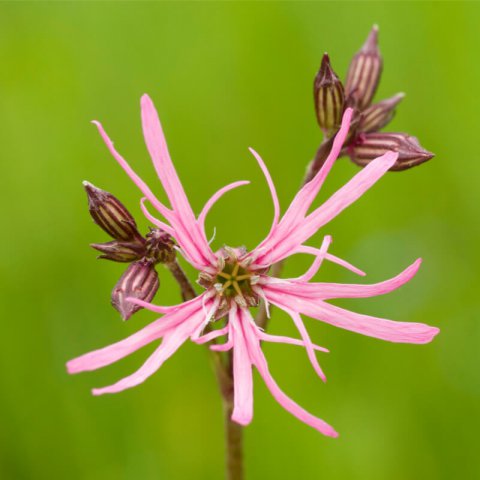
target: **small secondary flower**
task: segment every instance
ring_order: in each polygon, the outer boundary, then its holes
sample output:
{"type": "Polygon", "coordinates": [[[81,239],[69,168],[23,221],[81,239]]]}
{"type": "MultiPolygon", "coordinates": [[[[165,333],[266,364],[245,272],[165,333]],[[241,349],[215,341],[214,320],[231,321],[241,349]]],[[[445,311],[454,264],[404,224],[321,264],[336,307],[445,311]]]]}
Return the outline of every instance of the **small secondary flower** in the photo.
{"type": "Polygon", "coordinates": [[[309,413],[283,393],[271,375],[260,342],[280,342],[304,347],[314,369],[324,381],[325,376],[316,356],[316,351],[327,352],[325,348],[313,344],[300,315],[306,315],[329,324],[365,335],[393,342],[421,344],[430,342],[439,330],[426,324],[398,322],[352,312],[328,303],[331,299],[370,297],[387,293],[398,288],[414,276],[420,265],[419,259],[394,278],[373,285],[321,283],[310,281],[325,260],[337,263],[360,275],[365,273],[328,252],[332,237],[326,236],[320,248],[303,245],[311,236],[360,197],[395,164],[399,155],[390,151],[372,161],[351,180],[320,206],[309,213],[310,208],[342,148],[349,131],[353,111],[349,108],[345,110],[342,123],[333,141],[331,151],[322,168],[297,194],[282,217],[274,184],[262,159],[254,150],[250,149],[263,172],[270,190],[274,208],[273,221],[266,238],[250,252],[243,248],[225,246],[215,253],[210,247],[205,230],[205,220],[210,209],[225,193],[249,182],[241,181],[223,187],[209,199],[198,217],[194,214],[171,160],[157,113],[150,98],[145,95],[141,99],[142,121],[145,140],[155,168],[170,203],[169,207],[158,200],[149,188],[117,151],[101,125],[95,122],[101,135],[112,155],[144,194],[141,204],[146,218],[176,240],[177,247],[186,260],[200,272],[198,282],[205,291],[193,300],[172,306],[159,306],[134,298],[128,300],[163,316],[124,340],[69,361],[67,366],[70,373],[92,370],[111,364],[152,342],[164,339],[138,371],[110,386],[93,389],[95,395],[118,392],[139,384],[150,376],[189,338],[200,345],[225,336],[225,343],[211,344],[210,349],[221,351],[233,350],[234,401],[233,420],[242,425],[249,424],[253,415],[253,396],[252,367],[256,368],[274,397],[285,409],[302,421],[326,435],[334,437],[338,434],[329,424],[309,413]],[[298,330],[300,339],[268,334],[256,325],[249,310],[262,299],[266,306],[275,305],[287,313],[298,330]],[[268,274],[271,265],[295,254],[307,254],[313,256],[312,266],[301,277],[286,279],[274,278],[268,274]],[[148,200],[164,220],[156,218],[147,208],[148,200]],[[218,327],[204,334],[206,325],[218,327]]]}

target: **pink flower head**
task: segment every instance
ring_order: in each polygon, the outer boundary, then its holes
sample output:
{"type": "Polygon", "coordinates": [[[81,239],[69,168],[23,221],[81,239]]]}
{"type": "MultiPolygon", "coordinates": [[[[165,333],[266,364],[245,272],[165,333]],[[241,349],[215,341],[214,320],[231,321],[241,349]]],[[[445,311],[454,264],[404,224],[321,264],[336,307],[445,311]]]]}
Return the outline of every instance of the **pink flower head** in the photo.
{"type": "Polygon", "coordinates": [[[138,371],[110,386],[92,390],[95,395],[118,392],[141,383],[151,375],[188,339],[200,344],[225,336],[225,343],[215,343],[209,348],[219,351],[233,350],[234,396],[233,421],[245,426],[251,421],[253,413],[252,366],[256,368],[274,397],[284,408],[302,421],[328,436],[337,437],[335,430],[324,421],[310,414],[284,394],[270,374],[267,362],[261,348],[261,342],[277,342],[303,346],[314,369],[324,381],[325,377],[314,352],[328,350],[312,343],[300,315],[306,315],[341,328],[388,341],[421,344],[430,342],[439,330],[424,324],[397,322],[351,312],[328,303],[329,299],[370,297],[387,293],[401,286],[414,276],[420,265],[420,258],[395,278],[376,284],[339,284],[310,282],[324,260],[337,263],[361,275],[365,274],[327,251],[332,239],[326,235],[320,248],[305,246],[304,242],[370,188],[396,162],[397,154],[390,151],[373,161],[319,207],[309,213],[310,207],[341,150],[350,126],[352,110],[347,109],[327,160],[314,178],[299,191],[282,217],[273,181],[263,161],[255,151],[250,149],[265,176],[273,199],[274,217],[268,236],[253,250],[225,247],[214,253],[210,247],[205,230],[205,219],[210,209],[226,192],[249,182],[236,182],[222,188],[209,199],[198,217],[194,214],[171,160],[157,113],[150,98],[146,95],[141,98],[142,121],[145,140],[157,173],[168,197],[170,208],[160,202],[114,147],[112,142],[98,122],[94,122],[113,156],[143,193],[142,210],[148,219],[175,239],[184,258],[200,272],[198,283],[206,290],[193,300],[174,306],[157,306],[135,299],[131,301],[163,316],[124,340],[69,361],[67,366],[70,373],[92,370],[111,364],[155,340],[164,339],[138,371]],[[256,325],[249,309],[258,305],[262,299],[267,309],[272,304],[285,311],[292,319],[300,335],[299,339],[268,334],[256,325]],[[308,271],[300,277],[288,279],[275,278],[268,275],[269,266],[297,253],[310,254],[314,259],[308,271]],[[203,333],[206,325],[221,319],[226,319],[223,327],[203,333]],[[150,202],[164,220],[159,220],[147,210],[146,201],[150,202]]]}

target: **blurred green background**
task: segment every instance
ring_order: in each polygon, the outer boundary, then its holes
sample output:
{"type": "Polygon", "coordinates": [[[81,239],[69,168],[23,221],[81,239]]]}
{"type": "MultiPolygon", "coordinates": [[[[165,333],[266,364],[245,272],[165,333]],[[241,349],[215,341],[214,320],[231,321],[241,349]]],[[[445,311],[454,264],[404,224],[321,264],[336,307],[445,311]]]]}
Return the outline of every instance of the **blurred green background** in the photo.
{"type": "MultiPolygon", "coordinates": [[[[478,439],[480,406],[478,293],[480,169],[478,139],[480,64],[479,3],[339,3],[152,3],[39,3],[1,3],[0,8],[0,139],[2,162],[2,327],[0,351],[0,478],[5,479],[223,479],[223,425],[220,397],[204,348],[188,343],[143,386],[116,395],[92,398],[89,388],[110,384],[139,367],[153,346],[98,372],[67,376],[64,365],[68,359],[127,336],[155,317],[142,311],[125,325],[109,304],[109,293],[123,270],[122,265],[97,261],[88,243],[108,240],[90,219],[81,181],[86,179],[120,197],[147,230],[138,205],[140,194],[110,156],[89,120],[100,119],[122,153],[161,195],[141,136],[138,98],[148,91],[159,109],[174,161],[196,211],[218,187],[238,179],[251,179],[252,184],[229,194],[212,212],[208,229],[218,226],[216,244],[254,246],[267,231],[273,212],[264,179],[246,147],[256,147],[270,167],[284,208],[297,190],[306,165],[322,138],[313,111],[312,82],[324,50],[329,52],[336,72],[343,77],[350,59],[363,42],[372,24],[378,23],[385,70],[376,100],[404,90],[407,94],[390,128],[418,136],[423,146],[437,154],[434,160],[409,172],[390,174],[312,240],[315,245],[326,232],[334,236],[333,252],[366,270],[372,283],[394,275],[420,255],[425,261],[417,277],[400,291],[381,298],[341,303],[355,310],[394,319],[425,322],[441,327],[441,334],[430,346],[393,345],[306,320],[313,339],[332,350],[321,358],[329,380],[325,386],[316,377],[302,349],[271,344],[265,348],[273,373],[286,392],[312,412],[330,422],[341,434],[337,440],[325,438],[281,409],[256,377],[254,422],[245,430],[247,479],[467,479],[480,478],[478,439]]],[[[337,164],[319,201],[359,171],[346,159],[337,164]]],[[[162,287],[155,301],[165,304],[178,302],[178,290],[162,269],[162,287]]],[[[328,264],[317,277],[322,280],[353,282],[356,276],[328,264]]],[[[276,311],[271,331],[295,334],[289,320],[276,311]]],[[[309,259],[299,258],[288,263],[286,275],[302,272],[309,259]]]]}

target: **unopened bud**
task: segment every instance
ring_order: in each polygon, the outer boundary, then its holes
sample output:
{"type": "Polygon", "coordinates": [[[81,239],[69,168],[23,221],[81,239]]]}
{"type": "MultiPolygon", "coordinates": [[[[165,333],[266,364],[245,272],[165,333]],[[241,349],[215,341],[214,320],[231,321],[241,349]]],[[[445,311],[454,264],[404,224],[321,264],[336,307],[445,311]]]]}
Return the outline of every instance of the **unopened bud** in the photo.
{"type": "Polygon", "coordinates": [[[172,238],[169,234],[158,228],[152,228],[146,236],[146,257],[153,260],[156,263],[171,263],[175,258],[174,242],[172,238]]]}
{"type": "Polygon", "coordinates": [[[352,161],[360,166],[365,166],[371,161],[381,156],[388,150],[399,153],[397,161],[390,170],[395,171],[405,170],[425,162],[432,158],[434,154],[422,148],[417,138],[403,133],[369,133],[365,134],[360,134],[348,148],[347,151],[352,161]]]}
{"type": "Polygon", "coordinates": [[[85,181],[83,184],[87,194],[89,203],[89,211],[95,223],[114,239],[122,241],[128,241],[142,239],[137,229],[136,223],[133,217],[119,200],[111,194],[94,186],[90,183],[85,181]]]}
{"type": "Polygon", "coordinates": [[[145,256],[145,246],[139,242],[126,242],[112,241],[110,242],[97,244],[95,243],[89,245],[99,251],[103,253],[96,258],[110,260],[118,262],[130,262],[141,259],[145,256]]]}
{"type": "Polygon", "coordinates": [[[342,83],[331,67],[328,54],[324,54],[320,68],[314,80],[314,96],[315,106],[318,123],[327,136],[331,136],[339,128],[342,118],[344,107],[344,91],[342,83]]]}
{"type": "Polygon", "coordinates": [[[148,302],[152,300],[159,287],[159,279],[153,262],[147,259],[143,259],[129,265],[127,269],[121,277],[112,291],[111,300],[112,305],[121,315],[124,320],[128,320],[133,314],[143,308],[125,299],[131,297],[148,302]]]}
{"type": "Polygon", "coordinates": [[[395,108],[399,102],[406,96],[402,93],[399,93],[392,97],[379,102],[370,106],[363,111],[361,115],[361,118],[358,130],[365,133],[378,131],[388,124],[392,119],[395,113],[395,108]]]}
{"type": "Polygon", "coordinates": [[[380,78],[382,67],[382,59],[378,47],[378,27],[374,25],[366,41],[357,54],[353,57],[348,70],[345,88],[345,96],[350,99],[359,110],[362,110],[369,105],[375,93],[380,78]]]}

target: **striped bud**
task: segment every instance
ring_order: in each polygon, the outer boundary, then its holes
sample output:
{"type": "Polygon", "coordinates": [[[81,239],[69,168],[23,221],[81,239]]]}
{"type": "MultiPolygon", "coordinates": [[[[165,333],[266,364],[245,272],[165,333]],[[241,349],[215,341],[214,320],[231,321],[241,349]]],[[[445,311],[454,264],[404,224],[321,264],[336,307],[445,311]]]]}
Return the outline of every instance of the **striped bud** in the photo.
{"type": "Polygon", "coordinates": [[[111,242],[96,244],[90,244],[91,247],[103,253],[96,258],[110,260],[118,262],[130,262],[141,259],[145,256],[145,245],[139,242],[127,242],[111,241],[111,242]]]}
{"type": "Polygon", "coordinates": [[[151,228],[149,233],[146,236],[146,257],[157,263],[171,263],[175,258],[174,242],[171,236],[159,228],[151,228]]]}
{"type": "Polygon", "coordinates": [[[379,102],[370,106],[362,112],[358,130],[365,133],[378,131],[388,124],[392,119],[395,113],[395,108],[399,102],[403,99],[405,95],[402,92],[392,97],[379,102]]]}
{"type": "Polygon", "coordinates": [[[153,262],[147,259],[143,259],[130,264],[112,291],[111,300],[112,305],[120,314],[124,320],[128,320],[133,314],[143,308],[126,300],[127,298],[131,297],[148,302],[152,300],[159,287],[159,279],[153,262]]]}
{"type": "Polygon", "coordinates": [[[427,161],[435,155],[422,148],[417,138],[403,133],[368,133],[366,134],[360,134],[348,148],[347,152],[353,162],[360,166],[366,166],[370,161],[381,156],[387,151],[397,152],[399,155],[397,161],[390,170],[395,171],[404,170],[415,166],[427,161]]]}
{"type": "Polygon", "coordinates": [[[87,194],[89,203],[89,210],[94,222],[113,238],[120,241],[125,241],[138,240],[142,238],[137,229],[135,221],[133,217],[118,199],[111,194],[94,186],[90,183],[85,181],[83,184],[87,194]]]}
{"type": "Polygon", "coordinates": [[[344,91],[342,83],[331,67],[328,54],[324,54],[320,68],[314,80],[314,98],[317,120],[322,129],[328,137],[337,131],[340,125],[344,108],[344,91]]]}
{"type": "Polygon", "coordinates": [[[380,78],[382,67],[382,59],[378,47],[378,27],[374,26],[363,46],[353,58],[350,64],[346,79],[345,92],[346,97],[352,100],[356,107],[361,111],[369,105],[375,93],[380,78]]]}

